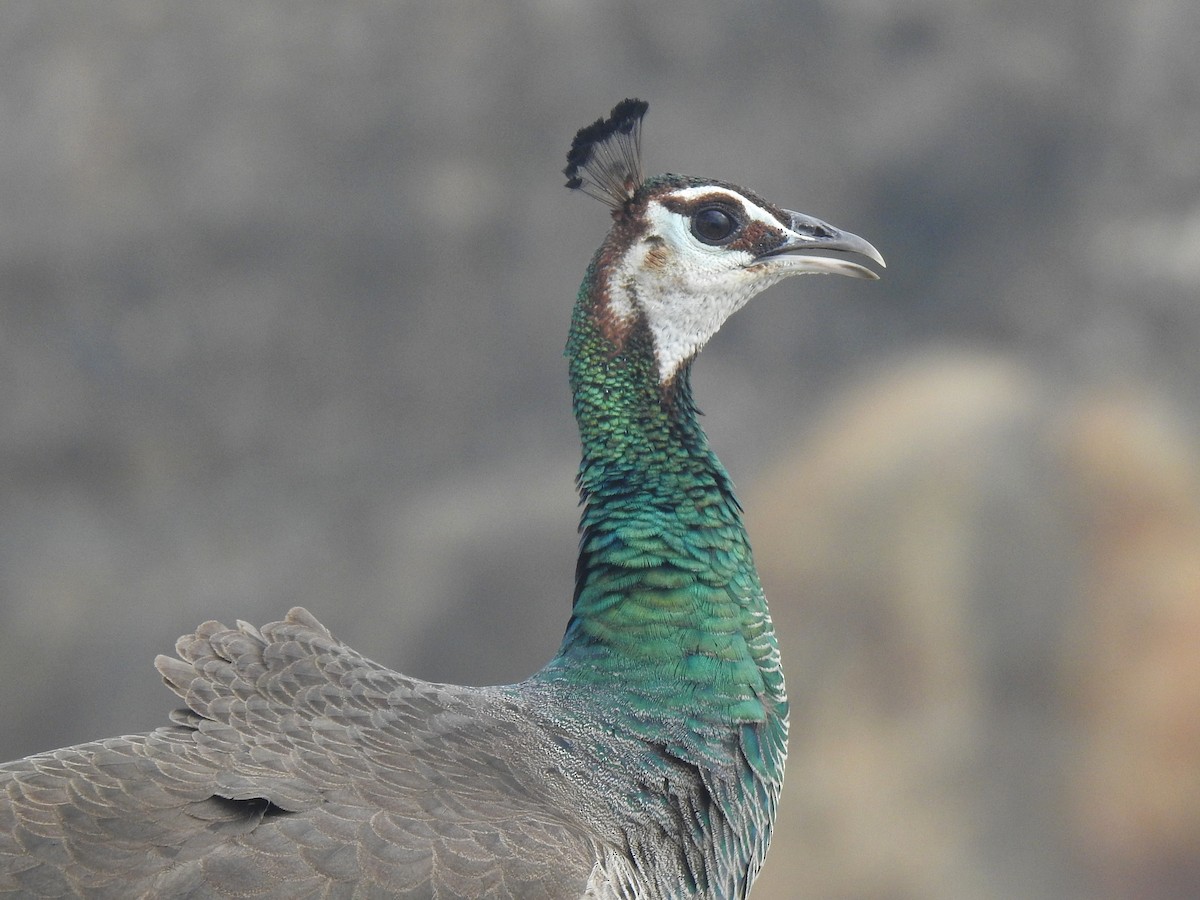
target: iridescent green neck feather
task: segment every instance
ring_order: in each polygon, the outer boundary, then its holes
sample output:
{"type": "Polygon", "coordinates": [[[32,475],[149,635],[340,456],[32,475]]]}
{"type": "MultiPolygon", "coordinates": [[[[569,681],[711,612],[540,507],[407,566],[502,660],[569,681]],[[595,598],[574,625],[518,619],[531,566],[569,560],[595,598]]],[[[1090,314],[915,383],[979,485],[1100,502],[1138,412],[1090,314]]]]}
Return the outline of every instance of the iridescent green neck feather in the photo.
{"type": "Polygon", "coordinates": [[[623,694],[632,727],[669,718],[696,736],[728,734],[731,728],[784,720],[786,704],[777,646],[737,501],[726,473],[700,428],[690,392],[688,365],[665,385],[661,384],[650,331],[641,319],[616,328],[596,276],[603,249],[581,286],[567,347],[573,400],[584,452],[578,479],[584,507],[573,611],[558,658],[549,667],[557,676],[590,683],[623,694]]]}

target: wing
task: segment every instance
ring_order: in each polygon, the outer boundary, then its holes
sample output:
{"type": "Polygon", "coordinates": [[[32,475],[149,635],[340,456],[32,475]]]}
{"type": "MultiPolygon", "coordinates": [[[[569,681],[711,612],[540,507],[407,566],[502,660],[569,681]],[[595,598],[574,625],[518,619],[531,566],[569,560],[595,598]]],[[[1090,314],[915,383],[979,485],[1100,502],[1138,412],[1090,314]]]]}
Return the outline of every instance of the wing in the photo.
{"type": "Polygon", "coordinates": [[[558,765],[570,742],[532,721],[516,688],[471,688],[423,683],[369,661],[333,638],[308,612],[296,608],[284,620],[261,628],[207,623],[177,643],[178,658],[158,657],[158,671],[188,706],[172,715],[173,725],[148,733],[81,745],[0,765],[0,890],[35,896],[307,897],[326,896],[553,898],[583,896],[600,850],[573,808],[558,765]]]}

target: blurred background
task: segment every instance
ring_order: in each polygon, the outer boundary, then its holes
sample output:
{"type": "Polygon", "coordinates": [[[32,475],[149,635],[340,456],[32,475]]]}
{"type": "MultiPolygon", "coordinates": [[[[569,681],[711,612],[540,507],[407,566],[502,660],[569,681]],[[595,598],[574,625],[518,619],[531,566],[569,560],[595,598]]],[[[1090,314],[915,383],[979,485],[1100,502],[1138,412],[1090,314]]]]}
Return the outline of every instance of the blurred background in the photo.
{"type": "Polygon", "coordinates": [[[694,385],[713,441],[739,487],[782,641],[794,705],[792,750],[779,827],[756,899],[1188,898],[1200,895],[1200,105],[1200,7],[1191,0],[796,0],[729,4],[548,0],[521,2],[24,2],[5,3],[0,47],[0,759],[160,725],[175,702],[151,662],[204,619],[273,621],[300,603],[364,654],[428,679],[481,683],[521,679],[553,654],[568,614],[575,552],[577,446],[561,350],[578,281],[607,224],[605,208],[562,187],[564,155],[573,133],[630,94],[651,101],[643,135],[647,169],[722,177],[869,238],[890,262],[882,282],[799,278],[771,290],[728,324],[697,365],[694,385]]]}

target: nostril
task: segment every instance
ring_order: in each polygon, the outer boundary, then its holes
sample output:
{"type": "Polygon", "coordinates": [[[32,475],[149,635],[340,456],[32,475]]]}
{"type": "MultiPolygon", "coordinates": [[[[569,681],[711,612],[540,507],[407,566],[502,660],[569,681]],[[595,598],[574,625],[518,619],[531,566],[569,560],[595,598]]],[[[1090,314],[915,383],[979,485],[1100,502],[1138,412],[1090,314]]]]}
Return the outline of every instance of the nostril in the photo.
{"type": "Polygon", "coordinates": [[[828,239],[833,237],[833,231],[822,223],[804,222],[797,227],[794,226],[794,230],[800,235],[814,239],[828,239]]]}

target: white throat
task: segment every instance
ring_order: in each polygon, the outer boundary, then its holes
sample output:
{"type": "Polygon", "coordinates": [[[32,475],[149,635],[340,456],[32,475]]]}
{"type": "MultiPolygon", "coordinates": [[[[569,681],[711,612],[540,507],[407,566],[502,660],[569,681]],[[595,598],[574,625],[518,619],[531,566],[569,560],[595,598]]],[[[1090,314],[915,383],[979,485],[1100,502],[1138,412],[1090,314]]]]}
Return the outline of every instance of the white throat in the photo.
{"type": "Polygon", "coordinates": [[[630,324],[640,310],[652,335],[661,383],[665,384],[708,342],[729,316],[746,304],[754,295],[788,275],[786,271],[775,272],[770,265],[756,264],[748,252],[706,245],[692,236],[687,219],[654,202],[647,208],[648,228],[611,272],[608,289],[611,312],[623,323],[630,324]]]}

